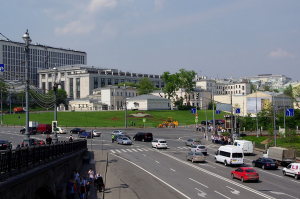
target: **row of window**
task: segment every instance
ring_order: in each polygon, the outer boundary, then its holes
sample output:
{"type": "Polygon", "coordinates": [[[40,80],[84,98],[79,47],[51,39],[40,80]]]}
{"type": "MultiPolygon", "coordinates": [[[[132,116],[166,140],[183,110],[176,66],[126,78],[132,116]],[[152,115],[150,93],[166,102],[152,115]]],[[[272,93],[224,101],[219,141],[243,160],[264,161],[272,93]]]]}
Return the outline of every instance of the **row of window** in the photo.
{"type": "MultiPolygon", "coordinates": [[[[112,96],[123,96],[122,93],[123,92],[114,92],[116,93],[112,92],[111,95],[112,96]],[[115,94],[117,95],[114,95],[115,94]],[[119,95],[119,94],[120,94],[121,95],[119,95]]],[[[128,97],[126,96],[132,97],[130,96],[134,97],[134,92],[132,92],[132,94],[129,92],[125,92],[125,96],[128,97]]],[[[137,97],[137,92],[136,95],[137,97]]]]}

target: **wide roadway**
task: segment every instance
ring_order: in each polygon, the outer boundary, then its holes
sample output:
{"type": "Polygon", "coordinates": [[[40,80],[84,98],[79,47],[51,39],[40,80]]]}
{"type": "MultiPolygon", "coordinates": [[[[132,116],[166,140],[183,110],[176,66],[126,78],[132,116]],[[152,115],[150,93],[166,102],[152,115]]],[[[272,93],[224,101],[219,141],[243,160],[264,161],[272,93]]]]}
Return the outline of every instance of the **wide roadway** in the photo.
{"type": "MultiPolygon", "coordinates": [[[[129,188],[133,190],[138,198],[152,198],[156,197],[163,198],[251,198],[299,198],[299,191],[300,182],[291,177],[282,175],[282,166],[277,170],[263,170],[260,168],[254,168],[260,174],[260,179],[259,183],[251,182],[242,183],[239,179],[231,179],[230,172],[238,167],[225,167],[223,164],[214,162],[214,154],[219,146],[203,139],[203,133],[194,132],[192,129],[181,129],[127,129],[126,133],[132,137],[138,132],[148,131],[153,133],[154,138],[162,138],[167,140],[168,145],[168,149],[157,149],[151,148],[151,143],[147,142],[143,142],[133,141],[133,145],[125,146],[112,143],[110,133],[114,130],[105,129],[99,130],[105,136],[87,140],[89,149],[105,150],[109,152],[109,166],[114,169],[116,174],[129,188]],[[207,145],[208,151],[205,163],[192,163],[186,160],[186,155],[190,148],[185,146],[185,141],[189,138],[200,138],[203,144],[207,145]]],[[[13,142],[14,147],[23,140],[24,136],[19,133],[20,129],[8,128],[0,128],[0,139],[7,139],[13,142]]],[[[255,150],[255,154],[251,156],[245,156],[245,164],[242,166],[251,166],[251,161],[263,155],[255,150]]],[[[67,141],[70,133],[58,135],[60,141],[67,141]]],[[[45,139],[47,135],[32,135],[33,138],[45,139]]],[[[72,137],[79,139],[75,133],[72,137]]]]}

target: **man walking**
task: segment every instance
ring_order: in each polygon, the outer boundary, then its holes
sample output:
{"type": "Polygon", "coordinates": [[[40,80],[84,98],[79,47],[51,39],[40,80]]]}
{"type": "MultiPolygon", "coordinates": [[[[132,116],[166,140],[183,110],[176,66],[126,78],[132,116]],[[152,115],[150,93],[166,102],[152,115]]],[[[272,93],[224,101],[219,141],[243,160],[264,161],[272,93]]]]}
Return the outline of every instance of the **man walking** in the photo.
{"type": "Polygon", "coordinates": [[[100,193],[102,190],[103,185],[104,185],[102,176],[100,175],[97,179],[97,187],[99,191],[100,193]]]}
{"type": "Polygon", "coordinates": [[[49,134],[48,136],[47,134],[46,143],[48,145],[52,144],[52,139],[49,134]]]}
{"type": "Polygon", "coordinates": [[[114,143],[115,135],[113,133],[112,138],[112,143],[114,143]]]}

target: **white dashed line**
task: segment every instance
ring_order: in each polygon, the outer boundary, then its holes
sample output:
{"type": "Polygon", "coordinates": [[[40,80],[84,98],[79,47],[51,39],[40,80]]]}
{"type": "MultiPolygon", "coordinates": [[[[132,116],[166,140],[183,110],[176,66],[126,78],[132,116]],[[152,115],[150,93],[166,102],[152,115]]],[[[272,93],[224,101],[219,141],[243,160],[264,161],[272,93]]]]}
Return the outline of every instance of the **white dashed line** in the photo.
{"type": "Polygon", "coordinates": [[[160,162],[156,161],[154,162],[158,163],[160,162]]]}
{"type": "Polygon", "coordinates": [[[282,176],[277,175],[266,171],[260,170],[260,172],[268,173],[269,174],[282,178],[282,176]]]}
{"type": "Polygon", "coordinates": [[[188,178],[191,180],[207,188],[209,187],[191,178],[188,178]]]}
{"type": "Polygon", "coordinates": [[[147,156],[145,154],[142,155],[147,156]]]}
{"type": "Polygon", "coordinates": [[[216,191],[213,191],[224,197],[228,199],[230,199],[230,198],[216,191]]]}
{"type": "Polygon", "coordinates": [[[171,168],[169,169],[175,172],[177,171],[171,168]]]}

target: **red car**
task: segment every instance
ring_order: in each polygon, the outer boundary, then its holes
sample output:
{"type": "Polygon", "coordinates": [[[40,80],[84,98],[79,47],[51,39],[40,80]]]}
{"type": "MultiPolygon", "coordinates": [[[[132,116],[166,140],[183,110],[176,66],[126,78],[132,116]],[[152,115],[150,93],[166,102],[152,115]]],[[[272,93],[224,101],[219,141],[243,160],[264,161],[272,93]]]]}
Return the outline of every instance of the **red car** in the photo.
{"type": "Polygon", "coordinates": [[[234,179],[234,178],[241,179],[242,182],[247,181],[254,181],[258,182],[259,178],[259,175],[253,168],[249,167],[240,167],[235,170],[231,172],[231,178],[234,179]]]}

